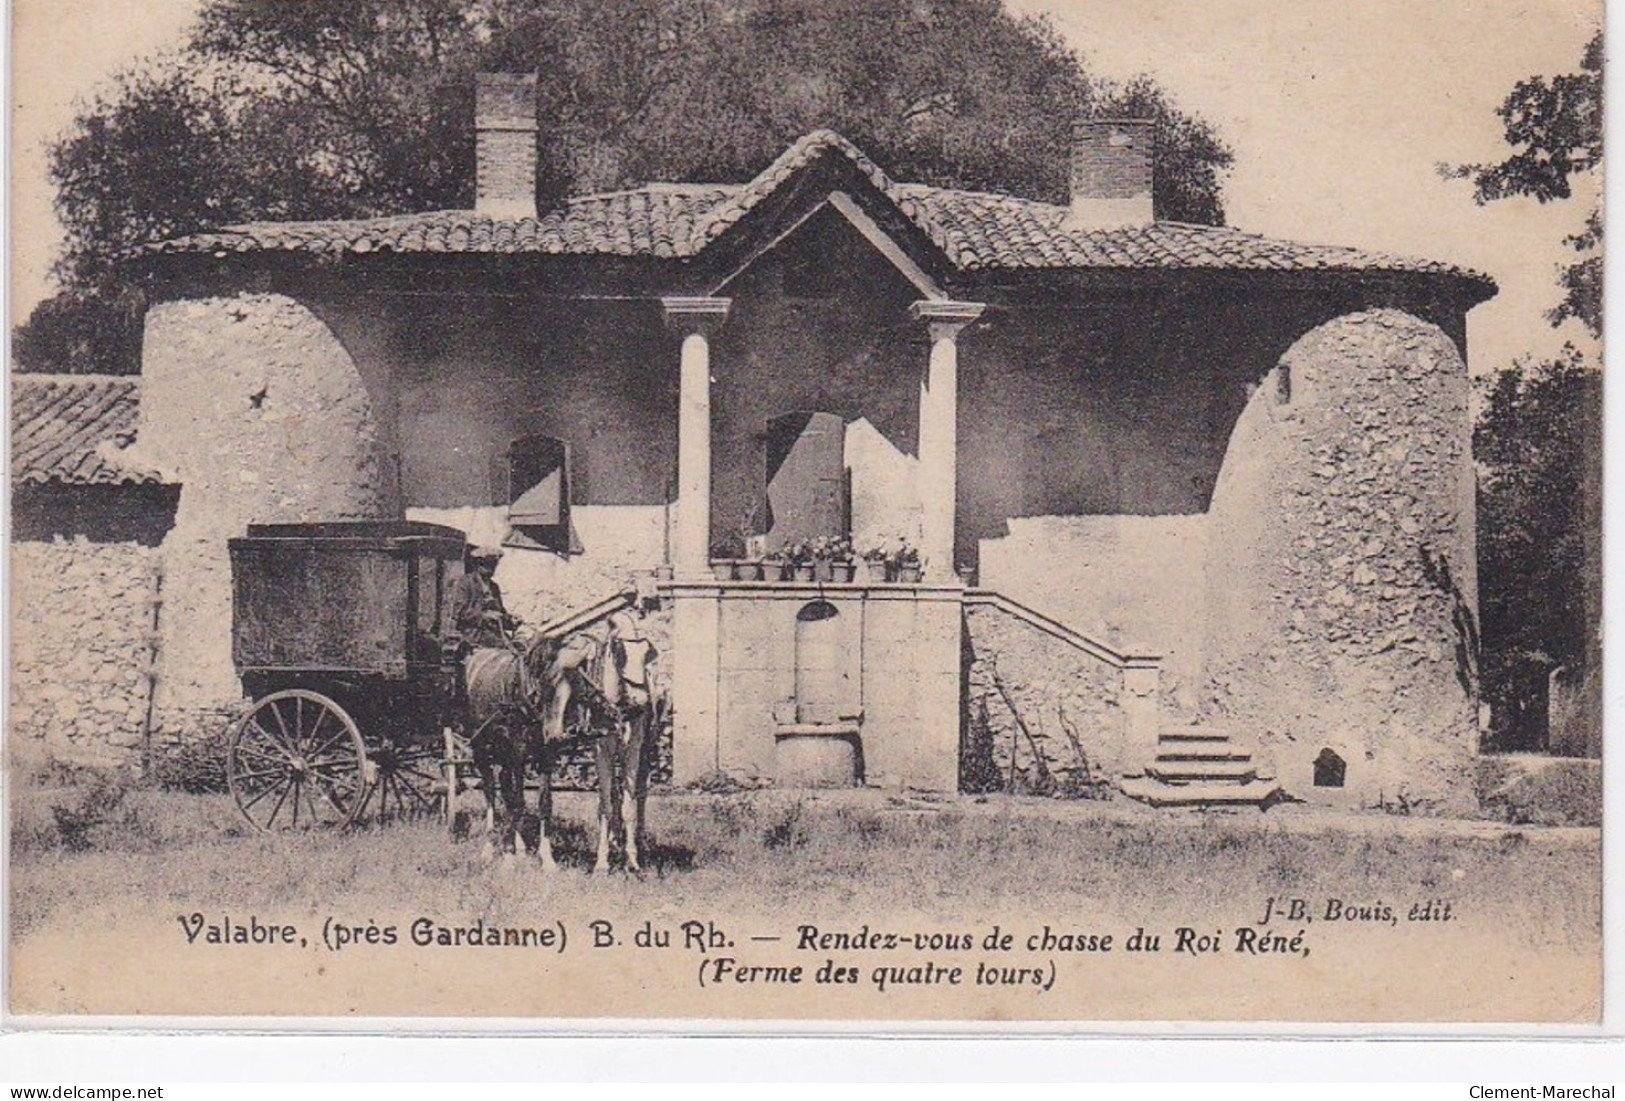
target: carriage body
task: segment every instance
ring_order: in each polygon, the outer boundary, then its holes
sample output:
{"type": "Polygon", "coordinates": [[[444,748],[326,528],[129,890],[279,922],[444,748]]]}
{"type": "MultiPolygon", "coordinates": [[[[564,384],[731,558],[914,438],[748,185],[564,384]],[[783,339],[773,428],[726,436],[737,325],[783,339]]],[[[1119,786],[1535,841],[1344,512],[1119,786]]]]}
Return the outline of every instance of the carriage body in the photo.
{"type": "Polygon", "coordinates": [[[233,734],[227,772],[234,794],[248,819],[263,830],[303,824],[347,824],[361,817],[427,809],[443,799],[446,731],[455,725],[461,673],[452,625],[451,588],[463,571],[466,537],[454,528],[408,520],[250,525],[246,537],[229,541],[233,586],[232,662],[253,705],[233,734]]]}
{"type": "Polygon", "coordinates": [[[247,537],[229,541],[233,580],[233,662],[243,680],[278,681],[331,676],[405,682],[437,677],[447,664],[442,644],[451,633],[450,588],[462,570],[466,538],[456,529],[428,523],[403,521],[337,523],[250,525],[247,537]]]}

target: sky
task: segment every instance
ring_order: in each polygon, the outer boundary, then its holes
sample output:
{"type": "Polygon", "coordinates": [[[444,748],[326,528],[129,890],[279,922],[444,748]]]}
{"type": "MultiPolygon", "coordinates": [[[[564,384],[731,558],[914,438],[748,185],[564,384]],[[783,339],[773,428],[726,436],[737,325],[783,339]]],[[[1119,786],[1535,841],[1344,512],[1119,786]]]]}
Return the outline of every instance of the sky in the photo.
{"type": "MultiPolygon", "coordinates": [[[[1469,181],[1441,179],[1437,165],[1500,160],[1507,152],[1494,111],[1515,82],[1531,75],[1573,72],[1602,13],[1595,0],[1006,0],[1014,12],[1047,16],[1096,74],[1119,80],[1148,72],[1186,109],[1212,122],[1237,156],[1224,191],[1230,223],[1244,230],[1309,242],[1343,244],[1452,261],[1493,275],[1502,292],[1469,317],[1469,356],[1475,371],[1494,370],[1522,354],[1552,352],[1565,340],[1588,343],[1578,324],[1554,332],[1540,315],[1557,302],[1556,267],[1572,257],[1561,240],[1583,224],[1595,181],[1571,201],[1543,206],[1528,198],[1476,206],[1469,181]]],[[[176,43],[200,0],[13,0],[12,317],[23,317],[50,289],[48,265],[59,240],[45,174],[45,146],[71,123],[75,108],[121,69],[176,43]]]]}

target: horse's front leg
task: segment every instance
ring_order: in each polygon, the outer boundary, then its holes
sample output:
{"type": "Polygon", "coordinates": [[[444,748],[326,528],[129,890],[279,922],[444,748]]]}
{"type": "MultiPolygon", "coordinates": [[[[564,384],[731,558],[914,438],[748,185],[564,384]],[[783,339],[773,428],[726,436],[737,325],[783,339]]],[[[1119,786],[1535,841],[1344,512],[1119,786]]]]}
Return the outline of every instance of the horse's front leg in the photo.
{"type": "Polygon", "coordinates": [[[625,834],[626,866],[629,873],[641,873],[640,853],[644,845],[644,819],[647,783],[647,755],[646,742],[650,725],[648,708],[638,706],[626,721],[624,730],[627,740],[625,747],[624,772],[621,783],[621,822],[625,834]]]}
{"type": "Polygon", "coordinates": [[[594,873],[607,874],[610,866],[611,822],[616,807],[616,745],[619,735],[618,729],[612,728],[608,732],[600,734],[594,741],[599,791],[597,823],[598,831],[594,873]]]}
{"type": "Polygon", "coordinates": [[[542,740],[536,755],[539,776],[538,811],[538,842],[536,855],[545,873],[555,871],[557,866],[549,835],[552,811],[551,768],[547,757],[545,740],[542,740]]]}
{"type": "Polygon", "coordinates": [[[524,758],[516,745],[513,751],[503,765],[501,772],[501,784],[504,807],[503,815],[502,848],[503,853],[518,853],[524,843],[521,833],[526,810],[524,758]]]}
{"type": "Polygon", "coordinates": [[[474,753],[474,767],[480,778],[481,792],[487,804],[486,827],[487,844],[495,844],[498,814],[497,805],[498,796],[495,765],[487,746],[482,744],[477,746],[474,753]]]}

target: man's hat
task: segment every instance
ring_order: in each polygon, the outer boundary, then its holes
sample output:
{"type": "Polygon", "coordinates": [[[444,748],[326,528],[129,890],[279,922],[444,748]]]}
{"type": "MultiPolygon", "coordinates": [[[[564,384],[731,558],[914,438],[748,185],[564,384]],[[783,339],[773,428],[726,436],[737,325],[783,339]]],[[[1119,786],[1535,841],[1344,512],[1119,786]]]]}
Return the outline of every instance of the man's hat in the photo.
{"type": "Polygon", "coordinates": [[[467,553],[470,561],[478,562],[482,561],[495,562],[503,556],[503,552],[498,548],[487,546],[472,546],[467,553]]]}

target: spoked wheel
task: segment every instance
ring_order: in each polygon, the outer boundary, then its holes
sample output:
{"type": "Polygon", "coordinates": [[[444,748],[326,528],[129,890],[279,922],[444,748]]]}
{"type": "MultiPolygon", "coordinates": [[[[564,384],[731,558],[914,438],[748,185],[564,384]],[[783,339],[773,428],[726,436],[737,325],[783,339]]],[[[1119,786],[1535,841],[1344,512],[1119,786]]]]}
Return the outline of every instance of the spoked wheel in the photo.
{"type": "Polygon", "coordinates": [[[227,766],[229,787],[241,812],[259,830],[338,828],[351,824],[365,805],[370,769],[363,740],[354,721],[340,705],[318,692],[296,689],[276,692],[259,700],[237,728],[230,745],[227,766]]]}
{"type": "Polygon", "coordinates": [[[375,778],[366,798],[366,809],[370,809],[380,822],[415,819],[440,814],[447,784],[439,751],[419,746],[385,743],[374,748],[369,755],[375,770],[375,778]]]}

